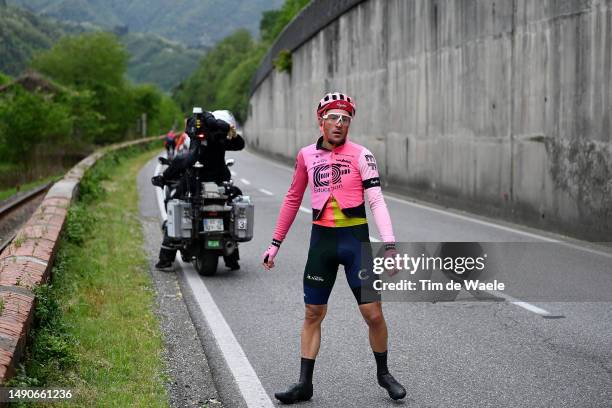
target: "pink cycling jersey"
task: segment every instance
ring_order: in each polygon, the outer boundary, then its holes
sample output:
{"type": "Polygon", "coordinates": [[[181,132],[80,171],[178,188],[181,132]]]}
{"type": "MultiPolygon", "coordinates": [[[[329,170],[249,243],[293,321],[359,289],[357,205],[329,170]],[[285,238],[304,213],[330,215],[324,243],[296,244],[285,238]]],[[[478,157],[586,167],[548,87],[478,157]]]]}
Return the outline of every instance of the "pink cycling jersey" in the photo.
{"type": "Polygon", "coordinates": [[[375,158],[369,150],[362,146],[347,140],[343,145],[337,147],[330,151],[321,146],[324,138],[320,137],[317,143],[305,147],[300,150],[297,156],[292,183],[285,197],[274,232],[273,241],[277,246],[283,241],[299,209],[306,186],[310,185],[313,220],[317,220],[332,194],[341,210],[348,217],[366,217],[364,198],[365,191],[378,229],[384,242],[395,243],[390,217],[381,191],[379,175],[375,158]]]}

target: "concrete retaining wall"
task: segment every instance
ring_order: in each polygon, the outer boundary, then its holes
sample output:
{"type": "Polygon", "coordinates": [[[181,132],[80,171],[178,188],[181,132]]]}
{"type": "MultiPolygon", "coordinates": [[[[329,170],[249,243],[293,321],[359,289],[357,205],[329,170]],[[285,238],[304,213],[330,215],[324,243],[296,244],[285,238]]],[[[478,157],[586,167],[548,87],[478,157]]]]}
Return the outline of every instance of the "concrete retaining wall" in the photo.
{"type": "MultiPolygon", "coordinates": [[[[315,141],[318,133],[313,109],[325,91],[341,90],[355,97],[358,111],[349,136],[355,141],[366,145],[377,157],[383,180],[391,187],[409,192],[418,198],[436,200],[453,206],[482,211],[606,242],[612,235],[612,149],[610,131],[612,88],[612,0],[371,0],[361,2],[293,50],[291,74],[271,71],[252,93],[245,133],[251,147],[286,158],[294,158],[300,147],[315,141]]],[[[310,7],[322,7],[317,0],[310,7]]]]}
{"type": "Polygon", "coordinates": [[[32,291],[34,286],[47,281],[51,272],[55,255],[59,248],[60,236],[65,223],[70,204],[77,195],[79,183],[86,171],[107,152],[138,144],[146,143],[159,138],[154,137],[118,144],[92,154],[77,164],[59,181],[52,186],[35,212],[24,226],[20,229],[11,243],[0,254],[0,298],[4,303],[4,308],[0,316],[0,383],[14,375],[14,370],[22,355],[27,339],[27,334],[31,326],[35,304],[35,297],[32,291]]]}

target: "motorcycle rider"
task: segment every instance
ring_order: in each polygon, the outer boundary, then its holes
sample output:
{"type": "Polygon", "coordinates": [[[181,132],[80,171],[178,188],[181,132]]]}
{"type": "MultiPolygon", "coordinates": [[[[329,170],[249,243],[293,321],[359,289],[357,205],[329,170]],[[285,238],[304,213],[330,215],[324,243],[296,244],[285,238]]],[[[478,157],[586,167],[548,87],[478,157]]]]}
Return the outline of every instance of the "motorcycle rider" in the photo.
{"type": "MultiPolygon", "coordinates": [[[[172,180],[178,180],[184,172],[198,162],[203,166],[200,170],[200,180],[204,182],[211,181],[220,184],[231,179],[231,174],[225,162],[225,154],[226,150],[235,151],[243,150],[245,144],[244,140],[236,131],[236,121],[230,111],[218,111],[212,112],[204,111],[203,127],[205,135],[203,141],[190,134],[191,140],[189,154],[179,156],[170,162],[169,166],[163,173],[152,178],[152,184],[161,188],[172,180]]],[[[155,267],[160,270],[172,270],[177,249],[172,246],[172,239],[168,236],[166,225],[163,226],[164,236],[159,255],[159,260],[155,267]]],[[[240,268],[238,263],[239,257],[238,248],[232,255],[224,258],[226,266],[235,271],[240,268]]],[[[180,197],[190,187],[187,185],[179,185],[173,197],[180,197]]],[[[186,121],[188,129],[192,117],[186,121]]]]}
{"type": "Polygon", "coordinates": [[[176,144],[175,143],[176,139],[176,135],[172,129],[166,134],[166,136],[164,140],[164,146],[166,150],[168,159],[171,160],[174,156],[176,144]]]}

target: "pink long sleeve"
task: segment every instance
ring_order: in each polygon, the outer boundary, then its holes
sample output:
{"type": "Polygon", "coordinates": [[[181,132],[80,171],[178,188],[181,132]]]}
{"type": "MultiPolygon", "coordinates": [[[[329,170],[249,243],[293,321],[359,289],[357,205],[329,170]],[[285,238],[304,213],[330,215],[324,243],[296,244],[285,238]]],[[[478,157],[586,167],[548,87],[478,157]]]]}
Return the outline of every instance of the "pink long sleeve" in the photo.
{"type": "Polygon", "coordinates": [[[297,214],[302,200],[305,189],[308,183],[308,175],[307,170],[301,149],[297,156],[292,182],[284,199],[273,235],[273,241],[277,241],[278,245],[283,241],[297,214]]]}
{"type": "Polygon", "coordinates": [[[361,174],[363,185],[374,219],[382,240],[386,243],[394,243],[395,239],[388,209],[384,200],[380,184],[379,175],[375,158],[370,151],[364,148],[359,159],[359,169],[361,174]]]}

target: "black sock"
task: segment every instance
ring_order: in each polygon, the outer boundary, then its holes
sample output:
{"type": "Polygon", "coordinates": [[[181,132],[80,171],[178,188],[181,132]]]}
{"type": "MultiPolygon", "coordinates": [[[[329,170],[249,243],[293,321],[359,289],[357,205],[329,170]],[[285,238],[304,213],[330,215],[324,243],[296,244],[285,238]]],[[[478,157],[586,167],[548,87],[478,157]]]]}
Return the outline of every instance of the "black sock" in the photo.
{"type": "Polygon", "coordinates": [[[377,366],[377,376],[378,376],[389,373],[387,365],[387,351],[381,352],[375,352],[374,350],[373,354],[374,354],[377,366]]]}
{"type": "Polygon", "coordinates": [[[314,369],[315,360],[302,357],[301,360],[300,378],[299,381],[301,383],[312,384],[313,373],[314,369]]]}

